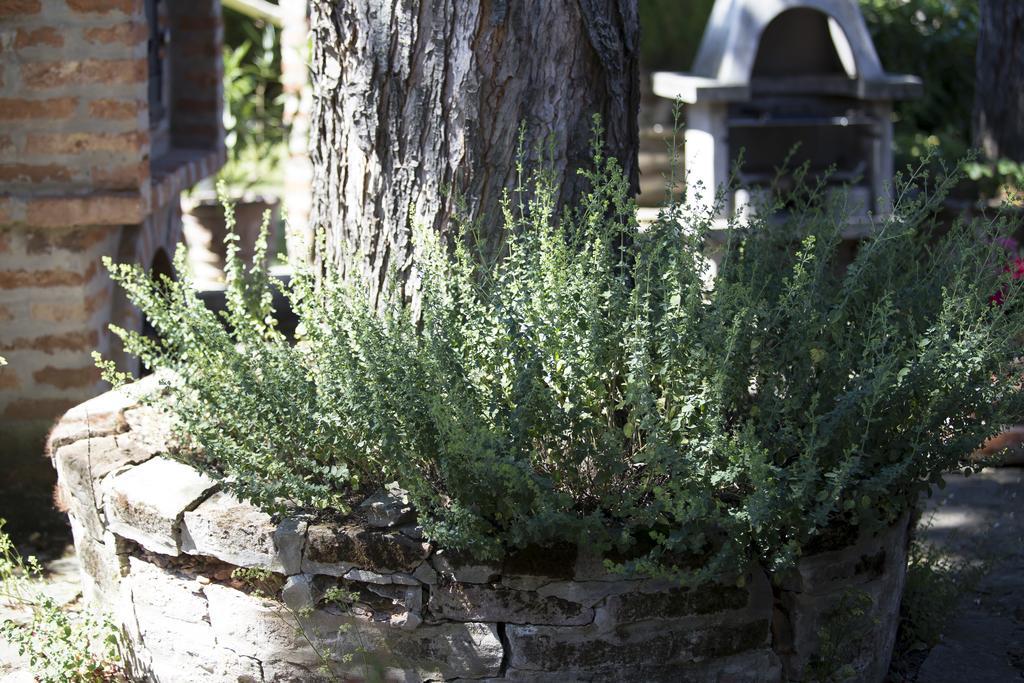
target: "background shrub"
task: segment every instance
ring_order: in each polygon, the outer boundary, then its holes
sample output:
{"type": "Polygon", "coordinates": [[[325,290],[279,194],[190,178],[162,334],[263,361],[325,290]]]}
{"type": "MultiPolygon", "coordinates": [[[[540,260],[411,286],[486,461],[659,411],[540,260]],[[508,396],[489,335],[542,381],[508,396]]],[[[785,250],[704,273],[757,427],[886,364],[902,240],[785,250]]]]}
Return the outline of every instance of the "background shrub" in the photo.
{"type": "Polygon", "coordinates": [[[971,125],[974,100],[975,63],[978,35],[979,12],[977,2],[960,0],[861,0],[861,7],[884,67],[891,72],[919,75],[926,85],[921,98],[898,103],[896,107],[898,140],[897,147],[903,165],[922,157],[930,147],[941,146],[948,158],[957,159],[963,156],[971,146],[971,125]]]}

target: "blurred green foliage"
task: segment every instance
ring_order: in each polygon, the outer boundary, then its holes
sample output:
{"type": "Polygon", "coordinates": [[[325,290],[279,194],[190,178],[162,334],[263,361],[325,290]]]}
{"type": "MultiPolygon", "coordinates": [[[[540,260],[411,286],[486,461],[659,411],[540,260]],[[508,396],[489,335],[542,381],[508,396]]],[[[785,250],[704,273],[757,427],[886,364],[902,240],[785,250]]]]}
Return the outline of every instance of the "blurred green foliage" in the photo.
{"type": "Polygon", "coordinates": [[[701,40],[714,0],[693,0],[681,3],[677,0],[639,0],[641,32],[641,59],[643,68],[651,70],[662,70],[685,71],[689,69],[701,40]]]}
{"type": "Polygon", "coordinates": [[[897,167],[912,163],[935,148],[937,160],[956,161],[968,154],[971,148],[971,125],[974,97],[975,63],[978,29],[978,2],[963,0],[861,0],[862,9],[883,65],[889,72],[914,74],[922,78],[925,86],[922,98],[897,103],[895,107],[897,167]]]}
{"type": "Polygon", "coordinates": [[[287,149],[287,128],[284,123],[284,97],[281,84],[281,60],[280,29],[225,7],[224,88],[225,105],[224,120],[228,161],[218,177],[227,183],[233,193],[283,184],[282,165],[287,149]]]}
{"type": "MultiPolygon", "coordinates": [[[[915,74],[922,78],[925,85],[923,97],[896,105],[896,151],[898,165],[917,163],[932,148],[936,148],[936,158],[951,166],[971,154],[973,149],[972,119],[975,94],[976,60],[980,18],[977,0],[861,0],[861,6],[883,64],[890,72],[915,74]]],[[[971,193],[985,197],[996,197],[1024,189],[1024,160],[997,159],[993,160],[979,159],[964,163],[964,169],[974,184],[964,186],[971,193]]]]}

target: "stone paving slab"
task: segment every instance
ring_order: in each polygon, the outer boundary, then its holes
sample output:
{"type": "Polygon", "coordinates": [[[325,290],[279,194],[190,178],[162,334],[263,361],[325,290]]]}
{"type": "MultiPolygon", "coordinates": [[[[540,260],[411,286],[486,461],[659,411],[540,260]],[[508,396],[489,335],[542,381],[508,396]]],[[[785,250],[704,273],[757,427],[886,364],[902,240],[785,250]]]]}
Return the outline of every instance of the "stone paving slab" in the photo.
{"type": "Polygon", "coordinates": [[[974,589],[963,597],[945,629],[942,641],[931,650],[918,672],[918,683],[1005,683],[1024,679],[1024,523],[1024,515],[1017,513],[1024,500],[1024,468],[991,468],[969,478],[958,475],[947,476],[947,488],[932,498],[923,517],[919,537],[961,558],[979,559],[988,563],[990,569],[974,589]]]}

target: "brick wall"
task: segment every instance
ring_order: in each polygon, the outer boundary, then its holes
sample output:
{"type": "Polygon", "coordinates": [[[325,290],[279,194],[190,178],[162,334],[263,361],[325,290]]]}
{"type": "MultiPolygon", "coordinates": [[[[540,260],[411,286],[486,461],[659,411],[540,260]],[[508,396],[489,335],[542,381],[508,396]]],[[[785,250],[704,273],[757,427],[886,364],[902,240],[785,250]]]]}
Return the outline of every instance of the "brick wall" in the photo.
{"type": "Polygon", "coordinates": [[[110,321],[139,330],[142,318],[114,289],[99,260],[104,254],[149,267],[172,251],[180,237],[179,192],[217,169],[224,158],[220,123],[222,31],[219,0],[162,0],[172,39],[164,54],[171,77],[166,139],[154,147],[160,131],[150,121],[148,48],[150,33],[143,0],[0,0],[0,352],[10,363],[0,371],[0,517],[10,516],[11,492],[47,490],[53,474],[41,456],[44,432],[66,409],[104,390],[89,354],[95,349],[120,360],[127,369],[139,370],[119,355],[107,327],[110,321]]]}
{"type": "Polygon", "coordinates": [[[222,57],[223,31],[220,2],[204,2],[192,0],[185,2],[179,1],[168,4],[175,53],[171,65],[173,82],[190,84],[188,88],[176,88],[171,92],[173,116],[171,123],[171,135],[177,146],[207,148],[224,144],[221,114],[223,96],[222,83],[222,57]],[[217,68],[210,68],[215,63],[217,68]]]}
{"type": "Polygon", "coordinates": [[[0,3],[0,152],[0,179],[4,194],[58,194],[97,190],[138,190],[148,179],[147,64],[146,55],[147,31],[141,1],[68,0],[59,2],[52,0],[10,0],[0,3]]]}

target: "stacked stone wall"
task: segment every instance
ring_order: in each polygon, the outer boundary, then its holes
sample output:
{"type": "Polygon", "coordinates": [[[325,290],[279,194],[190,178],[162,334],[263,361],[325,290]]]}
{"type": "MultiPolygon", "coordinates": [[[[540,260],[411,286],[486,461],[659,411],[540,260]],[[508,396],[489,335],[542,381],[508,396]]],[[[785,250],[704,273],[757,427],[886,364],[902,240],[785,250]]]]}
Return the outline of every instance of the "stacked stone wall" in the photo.
{"type": "Polygon", "coordinates": [[[237,499],[191,467],[168,457],[176,449],[166,416],[139,404],[139,396],[156,389],[159,378],[151,378],[78,406],[66,415],[51,437],[51,449],[81,558],[87,598],[112,612],[131,637],[135,676],[154,681],[309,681],[322,679],[322,655],[328,656],[337,680],[374,671],[396,681],[486,680],[563,681],[759,681],[809,680],[831,665],[852,664],[856,680],[882,681],[891,654],[906,561],[907,519],[886,532],[863,536],[846,548],[805,558],[796,571],[773,582],[759,568],[692,591],[658,580],[607,573],[601,558],[575,548],[522,551],[495,565],[481,564],[438,547],[425,538],[403,493],[393,486],[368,498],[349,517],[329,524],[304,515],[276,519],[237,499]],[[820,640],[833,628],[846,629],[839,635],[848,646],[843,663],[821,662],[820,640]],[[262,569],[259,596],[234,574],[237,567],[262,569]],[[841,611],[849,596],[859,596],[864,622],[852,625],[841,611]],[[352,596],[341,605],[327,600],[332,588],[352,596]]]}

